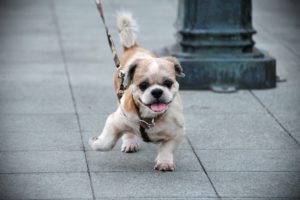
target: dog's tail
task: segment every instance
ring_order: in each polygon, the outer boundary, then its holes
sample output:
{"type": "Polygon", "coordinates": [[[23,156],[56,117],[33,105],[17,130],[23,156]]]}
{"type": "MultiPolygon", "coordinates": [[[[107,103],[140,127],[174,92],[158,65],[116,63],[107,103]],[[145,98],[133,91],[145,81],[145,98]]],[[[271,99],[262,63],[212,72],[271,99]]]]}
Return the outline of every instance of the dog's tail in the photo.
{"type": "Polygon", "coordinates": [[[124,48],[129,48],[137,44],[136,41],[137,37],[136,33],[138,32],[138,26],[136,22],[133,18],[131,13],[122,11],[117,13],[117,24],[119,31],[119,35],[121,43],[122,44],[124,48]]]}

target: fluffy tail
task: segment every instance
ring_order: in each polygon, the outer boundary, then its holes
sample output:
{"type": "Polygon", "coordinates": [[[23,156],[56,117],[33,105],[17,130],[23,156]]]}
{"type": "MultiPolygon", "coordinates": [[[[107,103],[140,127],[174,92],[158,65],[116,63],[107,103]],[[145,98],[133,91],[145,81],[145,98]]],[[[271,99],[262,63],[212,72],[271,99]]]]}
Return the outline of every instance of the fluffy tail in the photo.
{"type": "Polygon", "coordinates": [[[120,12],[118,13],[117,14],[117,24],[119,31],[119,35],[121,43],[122,44],[124,48],[129,48],[135,45],[136,43],[137,36],[136,34],[138,31],[138,26],[136,22],[133,18],[131,13],[129,12],[120,12]]]}

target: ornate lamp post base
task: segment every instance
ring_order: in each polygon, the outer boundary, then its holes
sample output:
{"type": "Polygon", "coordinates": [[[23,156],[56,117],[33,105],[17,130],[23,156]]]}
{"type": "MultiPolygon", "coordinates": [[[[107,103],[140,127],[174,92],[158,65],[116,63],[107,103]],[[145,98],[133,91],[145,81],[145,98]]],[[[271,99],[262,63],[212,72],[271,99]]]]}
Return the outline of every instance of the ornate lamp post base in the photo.
{"type": "Polygon", "coordinates": [[[178,18],[176,23],[178,31],[179,40],[175,46],[164,49],[163,54],[176,56],[180,61],[185,73],[187,76],[179,80],[182,89],[210,89],[222,92],[230,92],[242,88],[252,89],[271,88],[276,87],[276,65],[275,60],[266,52],[261,51],[254,47],[254,42],[251,37],[256,31],[252,28],[251,5],[251,0],[185,0],[180,0],[179,5],[178,18]]]}

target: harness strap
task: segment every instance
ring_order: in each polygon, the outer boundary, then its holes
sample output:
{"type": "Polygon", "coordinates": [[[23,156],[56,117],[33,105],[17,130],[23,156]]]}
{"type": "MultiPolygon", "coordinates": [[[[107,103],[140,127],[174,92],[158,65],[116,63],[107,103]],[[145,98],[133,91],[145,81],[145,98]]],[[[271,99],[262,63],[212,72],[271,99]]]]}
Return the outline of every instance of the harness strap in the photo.
{"type": "Polygon", "coordinates": [[[124,93],[124,91],[126,88],[124,86],[124,79],[125,75],[120,69],[120,60],[117,54],[117,51],[114,43],[108,28],[105,21],[103,7],[100,1],[101,0],[96,0],[96,5],[102,20],[103,24],[105,28],[108,42],[110,48],[113,56],[113,59],[115,66],[119,73],[118,74],[120,81],[120,85],[118,90],[117,93],[118,100],[120,101],[120,100],[124,93]]]}
{"type": "Polygon", "coordinates": [[[144,127],[141,125],[140,124],[140,128],[139,128],[141,136],[144,142],[148,143],[152,141],[151,140],[146,132],[144,127]]]}
{"type": "Polygon", "coordinates": [[[147,142],[152,142],[147,133],[146,130],[151,128],[155,126],[157,122],[161,120],[165,115],[166,112],[153,118],[145,118],[141,117],[140,113],[137,111],[138,112],[140,128],[139,128],[141,136],[142,136],[143,141],[149,143],[147,142]]]}
{"type": "MultiPolygon", "coordinates": [[[[146,131],[146,130],[151,128],[155,126],[156,122],[157,122],[163,118],[166,112],[156,117],[152,118],[142,118],[137,109],[137,112],[139,120],[139,131],[144,142],[148,143],[152,141],[148,135],[146,131]]],[[[124,116],[124,117],[128,118],[128,117],[121,107],[121,111],[124,116]]]]}

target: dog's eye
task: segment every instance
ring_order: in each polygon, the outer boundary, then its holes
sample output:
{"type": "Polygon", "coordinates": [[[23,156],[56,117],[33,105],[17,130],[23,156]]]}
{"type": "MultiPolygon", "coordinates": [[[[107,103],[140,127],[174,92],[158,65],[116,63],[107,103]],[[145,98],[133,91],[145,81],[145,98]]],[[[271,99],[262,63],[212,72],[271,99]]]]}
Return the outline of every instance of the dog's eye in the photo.
{"type": "Polygon", "coordinates": [[[163,85],[167,87],[167,88],[171,88],[173,84],[173,81],[169,80],[165,80],[163,83],[163,85]]]}
{"type": "Polygon", "coordinates": [[[139,84],[139,88],[143,91],[147,89],[149,87],[149,83],[146,81],[144,81],[139,84]]]}

